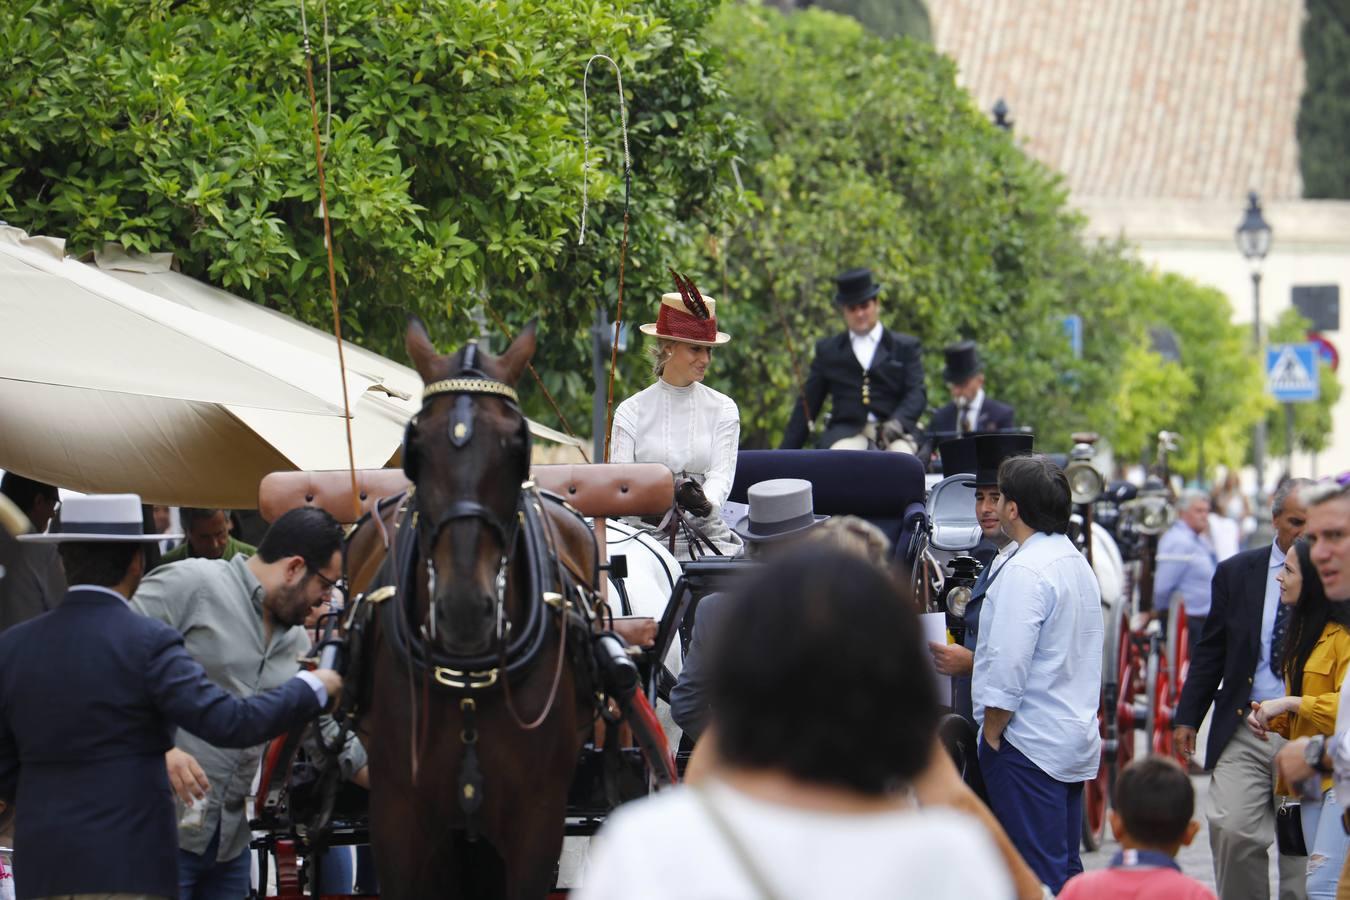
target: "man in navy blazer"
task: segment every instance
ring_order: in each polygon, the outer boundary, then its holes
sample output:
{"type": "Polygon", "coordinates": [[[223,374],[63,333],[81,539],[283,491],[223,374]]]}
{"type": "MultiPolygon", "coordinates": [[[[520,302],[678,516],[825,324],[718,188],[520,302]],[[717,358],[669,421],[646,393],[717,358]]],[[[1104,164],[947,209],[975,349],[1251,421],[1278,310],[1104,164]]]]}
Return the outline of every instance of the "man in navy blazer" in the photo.
{"type": "Polygon", "coordinates": [[[108,894],[171,898],[178,895],[177,827],[165,762],[177,726],[222,746],[251,747],[313,718],[341,687],[341,677],[329,670],[300,674],[274,691],[242,701],[214,685],[184,650],[182,636],[167,625],[134,612],[126,603],[143,574],[145,544],[171,535],[143,535],[140,499],[133,494],[72,498],[63,504],[61,533],[26,536],[31,539],[58,542],[71,586],[60,607],[0,634],[0,800],[16,805],[15,884],[18,900],[75,894],[108,894]]]}
{"type": "Polygon", "coordinates": [[[830,423],[816,443],[819,448],[864,449],[873,444],[885,447],[894,441],[896,450],[907,443],[902,438],[917,431],[917,421],[926,408],[926,391],[921,345],[917,338],[885,328],[879,321],[879,284],[874,283],[870,269],[860,268],[847,271],[836,277],[837,290],[834,299],[846,323],[846,332],[818,341],[801,396],[795,402],[779,449],[800,449],[806,442],[812,420],[819,416],[827,395],[831,400],[830,423]]]}
{"type": "MultiPolygon", "coordinates": [[[[1276,805],[1271,789],[1275,757],[1285,740],[1274,732],[1261,741],[1244,724],[1251,703],[1285,695],[1284,683],[1271,659],[1282,608],[1276,578],[1286,555],[1306,527],[1306,511],[1298,496],[1298,489],[1310,483],[1307,479],[1290,479],[1273,497],[1273,522],[1277,538],[1272,545],[1241,552],[1219,563],[1211,582],[1211,605],[1191,661],[1174,719],[1174,743],[1185,760],[1194,755],[1198,727],[1212,704],[1213,712],[1204,766],[1213,771],[1205,805],[1219,897],[1268,898],[1268,851],[1275,838],[1276,805]]],[[[1305,857],[1279,856],[1281,898],[1304,897],[1305,857]]]]}

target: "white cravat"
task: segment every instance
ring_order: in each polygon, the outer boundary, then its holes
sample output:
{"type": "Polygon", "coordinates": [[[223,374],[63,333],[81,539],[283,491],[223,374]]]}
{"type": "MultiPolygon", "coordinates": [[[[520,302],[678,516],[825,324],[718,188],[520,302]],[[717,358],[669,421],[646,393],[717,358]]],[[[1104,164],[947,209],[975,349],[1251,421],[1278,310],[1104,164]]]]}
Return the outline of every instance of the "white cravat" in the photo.
{"type": "Polygon", "coordinates": [[[864,373],[870,368],[880,341],[883,330],[882,326],[879,322],[868,332],[861,335],[850,331],[849,335],[852,349],[864,373]]]}

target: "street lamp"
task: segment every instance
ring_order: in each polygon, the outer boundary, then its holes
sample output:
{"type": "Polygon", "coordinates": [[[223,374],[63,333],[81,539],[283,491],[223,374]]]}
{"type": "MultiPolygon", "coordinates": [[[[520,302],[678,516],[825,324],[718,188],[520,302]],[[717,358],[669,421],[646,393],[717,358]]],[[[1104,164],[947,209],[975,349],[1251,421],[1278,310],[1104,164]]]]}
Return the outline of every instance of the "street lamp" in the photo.
{"type": "Polygon", "coordinates": [[[1011,132],[1013,127],[1013,123],[1009,116],[1010,110],[1007,104],[1003,98],[999,98],[994,105],[991,111],[993,116],[993,124],[997,127],[1007,132],[1011,132]]]}
{"type": "MultiPolygon", "coordinates": [[[[1252,331],[1254,348],[1263,367],[1261,332],[1260,297],[1261,265],[1272,245],[1272,229],[1264,218],[1257,193],[1251,190],[1248,199],[1248,204],[1242,219],[1235,232],[1236,244],[1250,265],[1253,296],[1253,312],[1252,331]]],[[[1264,499],[1264,462],[1266,438],[1265,415],[1257,421],[1253,442],[1253,456],[1256,475],[1256,499],[1258,507],[1262,506],[1264,499]]]]}

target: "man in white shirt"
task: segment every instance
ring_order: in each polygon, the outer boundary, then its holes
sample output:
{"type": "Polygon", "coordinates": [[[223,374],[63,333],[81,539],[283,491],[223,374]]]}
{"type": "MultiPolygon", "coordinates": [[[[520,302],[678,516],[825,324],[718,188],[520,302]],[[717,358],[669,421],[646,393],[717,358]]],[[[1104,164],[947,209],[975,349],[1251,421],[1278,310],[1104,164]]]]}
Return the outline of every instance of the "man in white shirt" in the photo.
{"type": "Polygon", "coordinates": [[[1092,570],[1067,535],[1071,509],[1070,489],[1063,471],[1042,455],[1008,458],[999,469],[999,517],[1005,532],[1019,545],[986,596],[975,657],[972,692],[975,718],[981,726],[980,763],[994,813],[1023,857],[1050,890],[1058,892],[1069,878],[1083,870],[1079,854],[1083,785],[1098,773],[1101,749],[1097,718],[1104,630],[1099,588],[1092,570]]]}
{"type": "Polygon", "coordinates": [[[952,401],[935,411],[930,421],[928,431],[938,440],[977,433],[1012,429],[1014,425],[1014,410],[1012,406],[990,398],[984,390],[985,382],[984,368],[979,356],[976,341],[964,340],[944,348],[945,364],[943,379],[952,397],[952,401]]]}

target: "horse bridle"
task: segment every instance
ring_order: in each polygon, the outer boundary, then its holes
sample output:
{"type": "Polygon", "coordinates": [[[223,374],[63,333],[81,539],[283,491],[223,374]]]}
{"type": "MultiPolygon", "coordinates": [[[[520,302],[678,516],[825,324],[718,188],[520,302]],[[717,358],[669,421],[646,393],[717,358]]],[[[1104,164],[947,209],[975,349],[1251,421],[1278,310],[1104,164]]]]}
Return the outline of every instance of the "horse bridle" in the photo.
{"type": "MultiPolygon", "coordinates": [[[[474,397],[479,396],[497,396],[503,398],[511,410],[521,417],[520,429],[525,443],[525,456],[528,466],[531,438],[528,422],[520,407],[518,393],[509,385],[490,376],[477,367],[478,347],[471,342],[465,349],[460,371],[454,377],[429,383],[424,387],[421,410],[409,422],[405,436],[403,453],[405,474],[416,484],[420,464],[412,441],[421,416],[435,397],[451,395],[456,397],[447,426],[447,435],[453,447],[463,449],[474,436],[474,397]]],[[[426,542],[424,549],[428,557],[442,529],[456,520],[477,519],[491,529],[500,542],[504,567],[514,545],[519,525],[519,517],[515,516],[508,527],[495,512],[476,500],[458,499],[450,504],[435,521],[429,533],[419,527],[419,534],[426,542]]]]}

